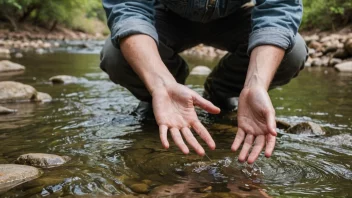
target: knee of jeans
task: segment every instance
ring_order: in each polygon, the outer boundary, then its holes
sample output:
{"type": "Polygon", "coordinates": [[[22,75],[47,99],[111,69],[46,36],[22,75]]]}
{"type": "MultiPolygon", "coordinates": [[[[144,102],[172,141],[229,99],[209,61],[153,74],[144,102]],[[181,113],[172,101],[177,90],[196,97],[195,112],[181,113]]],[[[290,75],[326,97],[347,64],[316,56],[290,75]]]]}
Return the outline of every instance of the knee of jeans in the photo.
{"type": "Polygon", "coordinates": [[[297,34],[296,38],[296,42],[291,52],[287,53],[284,58],[273,80],[273,84],[276,85],[280,85],[287,84],[292,78],[296,77],[303,68],[308,57],[308,49],[304,40],[301,36],[301,35],[297,34]]]}
{"type": "Polygon", "coordinates": [[[117,84],[124,84],[124,83],[126,76],[126,69],[124,68],[129,68],[129,66],[127,62],[120,51],[116,49],[111,49],[114,51],[112,52],[103,49],[101,56],[100,68],[104,71],[109,75],[110,80],[117,84]]]}

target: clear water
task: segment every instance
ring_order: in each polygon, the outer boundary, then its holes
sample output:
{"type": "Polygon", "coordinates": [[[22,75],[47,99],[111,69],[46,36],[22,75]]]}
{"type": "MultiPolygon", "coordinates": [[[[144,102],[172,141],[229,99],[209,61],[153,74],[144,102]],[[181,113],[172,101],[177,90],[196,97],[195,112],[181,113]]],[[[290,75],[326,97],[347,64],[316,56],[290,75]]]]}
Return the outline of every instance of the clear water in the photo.
{"type": "MultiPolygon", "coordinates": [[[[73,159],[61,167],[43,170],[43,175],[37,179],[19,186],[1,195],[0,197],[36,197],[47,196],[54,197],[75,195],[102,196],[132,194],[129,185],[148,179],[152,181],[150,197],[161,195],[185,197],[189,195],[196,197],[205,195],[200,189],[211,186],[211,191],[221,197],[231,197],[229,192],[240,193],[235,195],[244,195],[261,196],[245,188],[254,185],[274,197],[352,197],[352,74],[343,74],[327,68],[309,68],[304,70],[299,77],[287,85],[270,92],[279,119],[292,123],[304,121],[313,121],[322,125],[328,133],[323,137],[308,137],[286,134],[281,130],[273,157],[267,159],[262,155],[254,166],[237,163],[237,153],[230,153],[230,147],[236,132],[235,122],[231,115],[216,117],[210,116],[203,112],[199,112],[199,116],[213,136],[217,144],[216,151],[206,151],[209,158],[201,158],[192,153],[186,156],[182,154],[173,144],[168,151],[162,149],[159,139],[157,127],[153,120],[141,121],[129,114],[139,102],[130,93],[123,88],[112,83],[99,68],[99,54],[58,53],[39,55],[32,54],[16,61],[27,67],[25,74],[7,77],[0,75],[0,80],[13,80],[32,85],[39,91],[49,93],[55,100],[50,104],[9,104],[4,106],[17,109],[19,113],[0,117],[0,163],[12,163],[19,155],[32,152],[50,153],[69,156],[73,159]],[[52,85],[47,81],[51,76],[65,74],[86,78],[79,83],[72,85],[52,85]]],[[[186,83],[200,94],[205,77],[190,76],[186,83]]],[[[217,60],[210,61],[187,57],[191,67],[201,64],[213,67],[217,60]]]]}

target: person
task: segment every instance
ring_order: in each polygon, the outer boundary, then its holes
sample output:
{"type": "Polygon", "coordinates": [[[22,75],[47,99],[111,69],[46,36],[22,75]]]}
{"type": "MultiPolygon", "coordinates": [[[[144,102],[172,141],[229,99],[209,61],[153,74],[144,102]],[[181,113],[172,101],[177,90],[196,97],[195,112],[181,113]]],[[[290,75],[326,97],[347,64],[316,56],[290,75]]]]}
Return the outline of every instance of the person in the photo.
{"type": "Polygon", "coordinates": [[[173,140],[183,153],[188,154],[189,150],[185,141],[201,156],[206,153],[192,133],[191,128],[206,142],[210,149],[215,149],[215,142],[197,117],[195,105],[212,114],[218,114],[220,110],[227,111],[236,108],[238,98],[237,116],[238,120],[238,130],[232,147],[232,151],[237,151],[243,142],[242,148],[238,158],[240,162],[254,163],[264,148],[266,157],[271,157],[276,141],[276,130],[275,111],[268,94],[268,90],[281,85],[287,84],[304,66],[307,55],[307,48],[303,39],[297,32],[302,18],[303,8],[301,0],[257,0],[255,6],[245,8],[241,6],[248,1],[244,0],[103,0],[103,5],[107,15],[108,25],[111,31],[111,36],[106,42],[101,53],[101,62],[100,66],[109,76],[112,81],[126,88],[141,102],[139,106],[140,112],[147,112],[148,106],[152,108],[157,123],[159,127],[160,137],[163,147],[168,148],[169,144],[167,137],[167,132],[171,134],[173,140]],[[207,78],[205,84],[204,98],[183,84],[189,72],[187,64],[178,53],[201,43],[228,51],[211,73],[207,78]]]}

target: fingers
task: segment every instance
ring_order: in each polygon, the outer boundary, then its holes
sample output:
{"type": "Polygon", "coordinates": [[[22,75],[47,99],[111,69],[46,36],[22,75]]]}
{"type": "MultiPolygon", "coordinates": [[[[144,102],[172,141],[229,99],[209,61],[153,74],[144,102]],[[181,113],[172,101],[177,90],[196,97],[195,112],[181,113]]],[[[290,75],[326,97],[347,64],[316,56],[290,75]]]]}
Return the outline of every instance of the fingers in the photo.
{"type": "Polygon", "coordinates": [[[184,137],[188,143],[188,144],[192,146],[198,155],[203,156],[204,156],[205,152],[201,145],[199,143],[193,135],[190,129],[186,127],[184,128],[182,128],[181,131],[184,137]]]}
{"type": "Polygon", "coordinates": [[[266,143],[265,155],[266,157],[270,157],[271,156],[275,146],[276,140],[276,136],[271,136],[273,135],[269,134],[265,137],[267,138],[266,143]]]}
{"type": "Polygon", "coordinates": [[[173,139],[175,143],[180,149],[184,154],[188,154],[189,153],[189,149],[188,148],[184,142],[181,135],[179,130],[175,128],[171,128],[170,131],[173,139]]]}
{"type": "Polygon", "coordinates": [[[159,128],[160,137],[162,144],[165,149],[168,149],[169,147],[169,143],[167,139],[167,133],[168,127],[164,125],[160,125],[159,128]]]}
{"type": "Polygon", "coordinates": [[[248,158],[247,162],[250,164],[254,163],[254,162],[258,157],[263,149],[265,144],[265,136],[263,135],[259,135],[261,136],[257,136],[255,140],[255,143],[251,152],[248,158]]]}
{"type": "Polygon", "coordinates": [[[242,143],[245,137],[245,132],[240,128],[238,128],[234,142],[232,145],[231,150],[233,151],[237,151],[240,146],[242,143]]]}
{"type": "Polygon", "coordinates": [[[209,101],[200,96],[198,93],[194,92],[193,98],[194,102],[195,105],[198,106],[203,109],[209,113],[215,114],[219,114],[220,112],[220,108],[217,107],[209,101]]]}
{"type": "Polygon", "coordinates": [[[216,146],[214,141],[207,130],[201,123],[200,121],[195,121],[197,122],[194,122],[192,126],[193,128],[196,132],[207,144],[211,150],[214,150],[216,146]]]}
{"type": "Polygon", "coordinates": [[[244,142],[242,149],[238,158],[238,159],[240,162],[244,162],[247,159],[248,153],[252,145],[254,140],[254,136],[250,134],[247,134],[247,135],[244,142]]]}
{"type": "Polygon", "coordinates": [[[276,127],[275,113],[274,109],[273,111],[267,111],[266,116],[267,124],[267,128],[268,132],[274,136],[277,136],[276,127]]]}

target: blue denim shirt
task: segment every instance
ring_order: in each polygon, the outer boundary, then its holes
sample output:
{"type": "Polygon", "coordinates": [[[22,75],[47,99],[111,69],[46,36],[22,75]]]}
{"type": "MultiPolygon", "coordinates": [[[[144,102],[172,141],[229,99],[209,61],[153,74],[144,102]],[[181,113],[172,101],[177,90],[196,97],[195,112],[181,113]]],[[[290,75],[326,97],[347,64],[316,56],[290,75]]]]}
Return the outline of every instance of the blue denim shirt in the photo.
{"type": "MultiPolygon", "coordinates": [[[[119,39],[134,34],[145,34],[151,36],[158,44],[158,37],[157,32],[154,26],[154,13],[155,15],[154,4],[158,1],[177,14],[190,20],[205,23],[227,16],[242,8],[240,7],[249,1],[249,0],[103,0],[103,5],[107,15],[108,21],[108,25],[111,31],[111,35],[112,43],[119,48],[119,39]],[[214,7],[209,15],[209,1],[213,2],[214,7]]],[[[294,45],[295,39],[301,20],[303,11],[302,0],[256,0],[256,4],[252,11],[252,31],[249,40],[248,54],[256,47],[262,45],[274,45],[280,47],[286,51],[290,51],[294,45]]]]}

